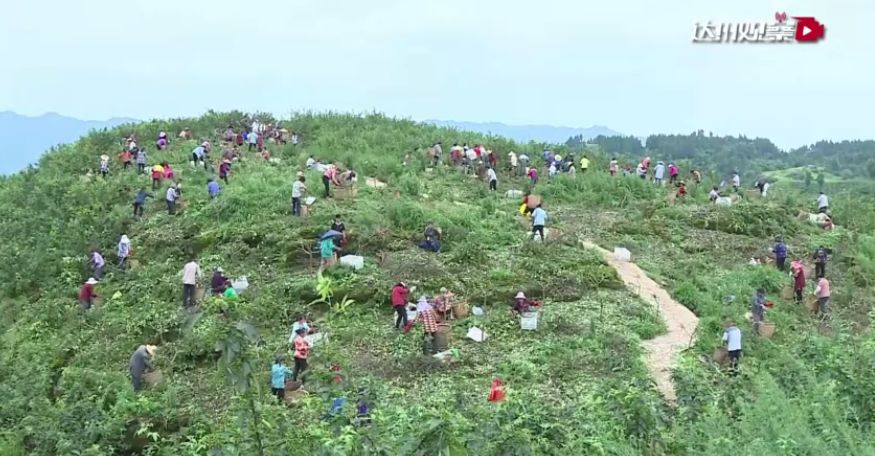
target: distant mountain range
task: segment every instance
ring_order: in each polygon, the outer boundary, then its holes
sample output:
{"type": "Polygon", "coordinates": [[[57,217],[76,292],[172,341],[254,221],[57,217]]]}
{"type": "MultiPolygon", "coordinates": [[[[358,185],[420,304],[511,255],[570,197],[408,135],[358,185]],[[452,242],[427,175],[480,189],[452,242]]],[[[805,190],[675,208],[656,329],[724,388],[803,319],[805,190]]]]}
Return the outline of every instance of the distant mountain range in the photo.
{"type": "Polygon", "coordinates": [[[579,128],[543,125],[511,125],[490,122],[485,123],[433,120],[426,120],[425,123],[433,124],[439,126],[488,134],[492,134],[509,138],[519,142],[526,143],[530,141],[552,143],[565,143],[571,136],[582,135],[584,139],[590,139],[599,136],[621,136],[622,134],[603,126],[594,126],[587,128],[579,128]]]}
{"type": "Polygon", "coordinates": [[[114,118],[104,121],[86,121],[63,116],[55,113],[48,113],[35,117],[21,115],[10,111],[0,112],[0,174],[8,174],[22,170],[30,164],[37,162],[42,154],[55,145],[73,142],[91,130],[112,127],[127,123],[136,122],[136,119],[122,118],[114,118]]]}

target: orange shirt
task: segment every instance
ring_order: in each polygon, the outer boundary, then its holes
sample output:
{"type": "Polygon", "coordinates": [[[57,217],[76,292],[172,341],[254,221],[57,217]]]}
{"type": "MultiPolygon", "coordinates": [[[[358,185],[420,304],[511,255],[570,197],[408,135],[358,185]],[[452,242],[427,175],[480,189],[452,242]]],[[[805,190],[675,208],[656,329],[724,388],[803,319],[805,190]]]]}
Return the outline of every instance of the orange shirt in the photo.
{"type": "Polygon", "coordinates": [[[125,150],[124,152],[123,152],[119,155],[120,159],[124,162],[130,162],[132,159],[132,155],[130,151],[125,150]]]}

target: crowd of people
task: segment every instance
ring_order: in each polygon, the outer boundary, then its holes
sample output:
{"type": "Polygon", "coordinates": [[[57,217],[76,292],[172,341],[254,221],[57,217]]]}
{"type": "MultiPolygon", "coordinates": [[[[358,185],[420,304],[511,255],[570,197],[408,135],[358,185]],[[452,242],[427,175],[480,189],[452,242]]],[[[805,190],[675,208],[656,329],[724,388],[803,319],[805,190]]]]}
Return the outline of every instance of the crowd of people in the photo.
{"type": "MultiPolygon", "coordinates": [[[[530,238],[544,240],[548,215],[540,198],[531,193],[539,183],[539,163],[524,153],[508,152],[506,166],[499,168],[499,154],[483,145],[454,144],[450,149],[450,164],[482,178],[489,192],[497,192],[500,169],[510,179],[525,178],[529,184],[520,206],[520,216],[531,220],[530,238]]],[[[461,300],[444,287],[433,296],[421,295],[413,306],[411,295],[417,289],[398,281],[388,295],[395,314],[394,327],[406,333],[416,326],[422,326],[424,348],[427,353],[434,353],[438,330],[455,319],[455,305],[461,300]]],[[[207,193],[211,199],[219,198],[222,191],[219,181],[229,186],[233,164],[243,159],[244,151],[269,160],[266,140],[282,144],[289,142],[296,146],[302,141],[298,133],[255,121],[250,128],[235,128],[231,125],[221,133],[222,148],[217,176],[207,178],[207,193]]],[[[119,155],[122,170],[135,169],[137,174],[145,175],[148,168],[152,193],[169,183],[164,194],[168,213],[175,216],[182,193],[182,185],[176,172],[168,161],[155,162],[150,168],[147,152],[137,144],[137,138],[133,134],[124,141],[124,149],[119,155]]],[[[310,338],[315,332],[313,323],[302,316],[293,323],[289,345],[294,361],[292,368],[286,366],[286,355],[277,355],[270,370],[272,392],[280,400],[284,399],[288,382],[302,383],[312,345],[310,338]]],[[[673,162],[656,161],[654,166],[649,156],[634,165],[621,165],[617,157],[609,160],[606,172],[612,177],[635,176],[659,186],[672,186],[677,198],[685,198],[688,192],[679,166],[673,162]]],[[[306,161],[305,170],[320,173],[323,186],[322,198],[332,198],[332,189],[344,189],[357,182],[356,172],[337,163],[326,163],[311,155],[306,161]]],[[[592,163],[585,153],[578,158],[572,153],[561,155],[545,149],[540,157],[541,164],[550,180],[561,174],[586,176],[592,163]]],[[[318,239],[321,270],[332,267],[347,245],[347,229],[338,214],[329,229],[318,239]]],[[[821,245],[812,255],[817,283],[812,293],[817,301],[816,312],[825,319],[829,312],[830,284],[825,274],[830,251],[821,245]]],[[[92,247],[89,258],[91,275],[79,291],[79,303],[83,310],[91,309],[97,297],[96,288],[105,273],[106,261],[99,249],[92,247]]],[[[204,278],[197,259],[193,255],[181,270],[184,308],[193,309],[199,300],[198,285],[204,278]]],[[[144,383],[143,376],[151,369],[157,346],[141,345],[133,353],[129,365],[133,391],[140,391],[144,383]]],[[[736,373],[742,352],[742,333],[734,322],[726,321],[722,340],[727,348],[731,371],[736,373]]],[[[291,188],[291,214],[301,217],[306,211],[304,201],[309,192],[304,171],[296,175],[291,188]]],[[[232,281],[219,266],[209,280],[210,295],[233,299],[238,295],[232,281]]],[[[789,266],[795,303],[802,304],[807,282],[802,258],[796,257],[789,266]]],[[[192,148],[190,166],[212,172],[212,144],[205,139],[192,148]]],[[[755,330],[759,329],[771,304],[763,289],[757,289],[752,300],[751,317],[755,330]]],[[[443,232],[436,224],[428,222],[418,247],[431,252],[440,253],[443,232]]],[[[528,299],[523,291],[519,291],[511,301],[510,309],[516,316],[541,308],[542,302],[528,299]]],[[[118,269],[122,272],[129,268],[133,252],[131,239],[123,234],[117,245],[118,269]]],[[[709,200],[716,203],[723,197],[722,188],[738,193],[741,187],[740,174],[734,171],[728,187],[725,181],[711,190],[709,200]]],[[[783,272],[787,266],[788,248],[782,239],[777,239],[772,249],[776,267],[783,272]]],[[[146,200],[155,196],[144,186],[138,190],[133,203],[134,218],[143,218],[146,200]]],[[[428,150],[432,166],[444,165],[442,143],[438,140],[428,150]]],[[[822,191],[816,201],[817,213],[828,214],[829,200],[822,191]]],[[[156,150],[162,151],[171,146],[167,134],[160,131],[155,141],[156,150]]],[[[109,155],[100,155],[99,172],[105,179],[110,173],[109,155]]],[[[765,179],[758,179],[754,186],[763,197],[767,196],[770,183],[765,179]]],[[[702,173],[692,168],[689,173],[693,185],[702,184],[702,173]]],[[[194,141],[192,130],[185,128],[177,136],[184,141],[194,141]]]]}

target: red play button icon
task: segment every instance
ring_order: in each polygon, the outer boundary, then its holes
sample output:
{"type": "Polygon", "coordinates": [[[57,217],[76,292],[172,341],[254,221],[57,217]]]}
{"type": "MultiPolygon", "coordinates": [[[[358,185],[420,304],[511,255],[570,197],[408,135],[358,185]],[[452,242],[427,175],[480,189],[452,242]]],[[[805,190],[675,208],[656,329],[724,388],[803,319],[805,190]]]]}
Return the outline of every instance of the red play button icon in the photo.
{"type": "Polygon", "coordinates": [[[799,42],[816,42],[822,39],[825,34],[825,26],[813,17],[793,17],[797,21],[795,39],[799,42]]]}

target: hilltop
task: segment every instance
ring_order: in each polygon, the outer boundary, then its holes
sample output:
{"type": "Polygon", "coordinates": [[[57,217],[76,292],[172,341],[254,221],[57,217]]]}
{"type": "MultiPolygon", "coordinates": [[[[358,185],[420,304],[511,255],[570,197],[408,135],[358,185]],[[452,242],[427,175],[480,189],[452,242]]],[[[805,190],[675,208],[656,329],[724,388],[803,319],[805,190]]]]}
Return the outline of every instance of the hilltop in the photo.
{"type": "Polygon", "coordinates": [[[840,228],[828,233],[797,220],[798,211],[812,207],[815,196],[789,180],[778,180],[766,200],[748,198],[726,209],[707,202],[708,178],[679,204],[668,204],[667,190],[635,178],[611,178],[604,171],[610,158],[594,151],[590,172],[548,180],[545,171],[534,191],[543,198],[553,233],[545,244],[527,240],[527,225],[515,218],[520,201],[503,197],[506,190],[527,190],[526,182],[500,169],[498,192],[489,192],[485,183],[452,167],[431,165],[426,155],[404,156],[435,141],[483,143],[500,153],[502,167],[509,149],[539,156],[538,146],[376,115],[298,115],[282,123],[303,136],[301,146],[268,144],[276,163],[245,152],[216,201],[208,198],[205,187],[209,172],[188,166],[191,149],[203,139],[214,141],[225,125],[249,122],[243,113],[210,113],[200,118],[147,122],[96,132],[41,157],[38,168],[0,179],[2,289],[0,334],[0,454],[153,454],[158,455],[417,454],[472,455],[611,454],[867,454],[874,451],[875,387],[869,367],[875,364],[875,340],[869,328],[875,269],[875,199],[850,192],[831,193],[833,216],[840,228]],[[647,276],[700,318],[693,343],[677,360],[671,378],[677,401],[666,402],[645,362],[645,343],[673,329],[660,319],[660,300],[642,299],[589,242],[608,250],[624,245],[647,276]],[[445,286],[486,313],[453,323],[452,340],[460,359],[448,365],[421,355],[420,329],[404,335],[393,330],[388,290],[400,279],[431,295],[445,286]],[[780,296],[788,278],[770,266],[748,266],[749,257],[762,255],[777,235],[786,237],[792,255],[806,257],[821,243],[834,251],[828,271],[834,292],[832,319],[824,323],[780,296]],[[114,162],[108,177],[88,176],[102,154],[117,155],[121,139],[134,132],[149,148],[149,162],[169,161],[182,181],[183,211],[173,218],[163,208],[163,184],[139,221],[130,214],[135,190],[149,181],[114,162]],[[270,393],[268,370],[275,354],[286,351],[290,325],[302,313],[312,316],[330,339],[313,350],[306,395],[292,408],[278,405],[270,393]],[[290,216],[291,183],[310,155],[353,167],[360,175],[355,199],[320,199],[319,173],[306,172],[308,186],[318,199],[305,219],[290,216]],[[207,273],[221,266],[233,277],[246,276],[251,286],[235,301],[208,298],[194,315],[183,311],[179,271],[191,255],[207,273]],[[350,233],[348,250],[365,257],[364,269],[333,268],[317,280],[313,243],[339,213],[350,233]],[[134,396],[127,375],[128,358],[143,342],[160,346],[155,362],[165,376],[161,385],[134,396]],[[727,318],[739,322],[745,341],[741,375],[733,378],[709,359],[727,318]],[[105,300],[86,316],[77,311],[76,291],[89,274],[85,256],[92,245],[102,248],[110,265],[96,290],[105,300]],[[773,339],[757,338],[744,317],[756,287],[764,287],[776,305],[767,315],[779,328],[773,339]],[[545,302],[537,332],[523,332],[508,312],[511,297],[520,290],[545,302]],[[326,419],[333,398],[344,396],[354,403],[361,390],[372,408],[372,424],[354,427],[354,406],[326,419]],[[124,274],[112,266],[116,242],[123,233],[131,237],[138,266],[124,274]],[[415,247],[429,221],[443,228],[443,250],[436,254],[415,247]],[[494,377],[504,380],[508,399],[498,404],[485,401],[494,377]],[[171,132],[171,148],[158,153],[149,142],[161,131],[171,132]],[[489,337],[480,344],[464,338],[469,326],[485,329],[489,337]],[[195,141],[174,139],[182,127],[192,127],[195,141]],[[386,182],[385,189],[366,186],[366,177],[386,182]]]}

